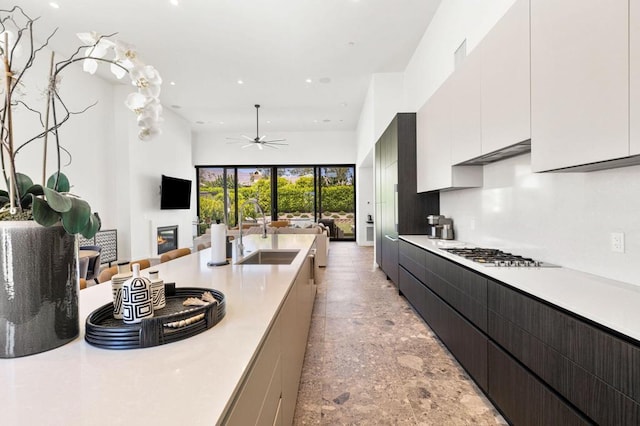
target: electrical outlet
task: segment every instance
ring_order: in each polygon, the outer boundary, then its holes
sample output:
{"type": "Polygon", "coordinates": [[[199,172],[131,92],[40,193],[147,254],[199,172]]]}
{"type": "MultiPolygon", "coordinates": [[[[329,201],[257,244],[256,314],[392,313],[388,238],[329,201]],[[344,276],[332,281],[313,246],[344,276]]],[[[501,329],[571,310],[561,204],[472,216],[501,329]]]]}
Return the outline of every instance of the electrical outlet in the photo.
{"type": "Polygon", "coordinates": [[[620,232],[613,232],[610,234],[611,240],[611,249],[613,252],[624,253],[625,249],[624,248],[624,233],[620,232]]]}

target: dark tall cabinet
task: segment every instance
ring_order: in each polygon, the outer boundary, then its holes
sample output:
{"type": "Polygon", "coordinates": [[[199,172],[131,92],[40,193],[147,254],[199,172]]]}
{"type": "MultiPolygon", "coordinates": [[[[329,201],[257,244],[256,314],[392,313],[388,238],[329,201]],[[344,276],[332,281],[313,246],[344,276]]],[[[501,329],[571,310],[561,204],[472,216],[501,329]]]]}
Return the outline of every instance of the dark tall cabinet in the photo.
{"type": "Polygon", "coordinates": [[[439,192],[417,194],[416,169],[416,113],[397,113],[375,145],[375,193],[376,199],[375,222],[375,231],[376,261],[390,280],[397,284],[398,280],[398,234],[427,234],[426,215],[439,212],[439,192]]]}

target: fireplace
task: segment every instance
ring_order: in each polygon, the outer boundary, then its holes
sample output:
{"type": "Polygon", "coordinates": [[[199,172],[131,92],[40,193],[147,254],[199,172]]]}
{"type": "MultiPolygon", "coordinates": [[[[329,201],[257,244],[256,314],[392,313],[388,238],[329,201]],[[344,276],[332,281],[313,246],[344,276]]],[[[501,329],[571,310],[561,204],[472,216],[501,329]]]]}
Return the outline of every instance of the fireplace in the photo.
{"type": "Polygon", "coordinates": [[[157,228],[157,251],[158,255],[178,248],[178,226],[176,225],[174,226],[165,226],[157,228]]]}

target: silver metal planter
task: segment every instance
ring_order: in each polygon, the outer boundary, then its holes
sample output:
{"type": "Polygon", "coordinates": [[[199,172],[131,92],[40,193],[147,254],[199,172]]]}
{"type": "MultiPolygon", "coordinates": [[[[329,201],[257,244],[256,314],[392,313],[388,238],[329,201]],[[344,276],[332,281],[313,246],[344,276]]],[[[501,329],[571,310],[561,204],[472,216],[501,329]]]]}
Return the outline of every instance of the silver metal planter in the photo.
{"type": "Polygon", "coordinates": [[[46,228],[30,221],[0,222],[0,358],[12,358],[35,354],[59,347],[76,338],[79,334],[78,292],[79,293],[76,237],[67,234],[61,226],[46,228]]]}

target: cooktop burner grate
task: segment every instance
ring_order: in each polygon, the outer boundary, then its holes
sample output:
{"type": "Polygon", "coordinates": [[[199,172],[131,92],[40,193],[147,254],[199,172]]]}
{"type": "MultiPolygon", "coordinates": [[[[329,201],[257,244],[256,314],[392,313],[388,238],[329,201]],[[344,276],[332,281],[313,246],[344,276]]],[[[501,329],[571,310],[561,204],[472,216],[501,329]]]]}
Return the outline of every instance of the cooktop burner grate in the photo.
{"type": "Polygon", "coordinates": [[[557,267],[557,265],[547,263],[535,260],[531,258],[504,252],[498,249],[482,248],[449,248],[444,250],[450,253],[487,266],[498,267],[557,267]]]}

